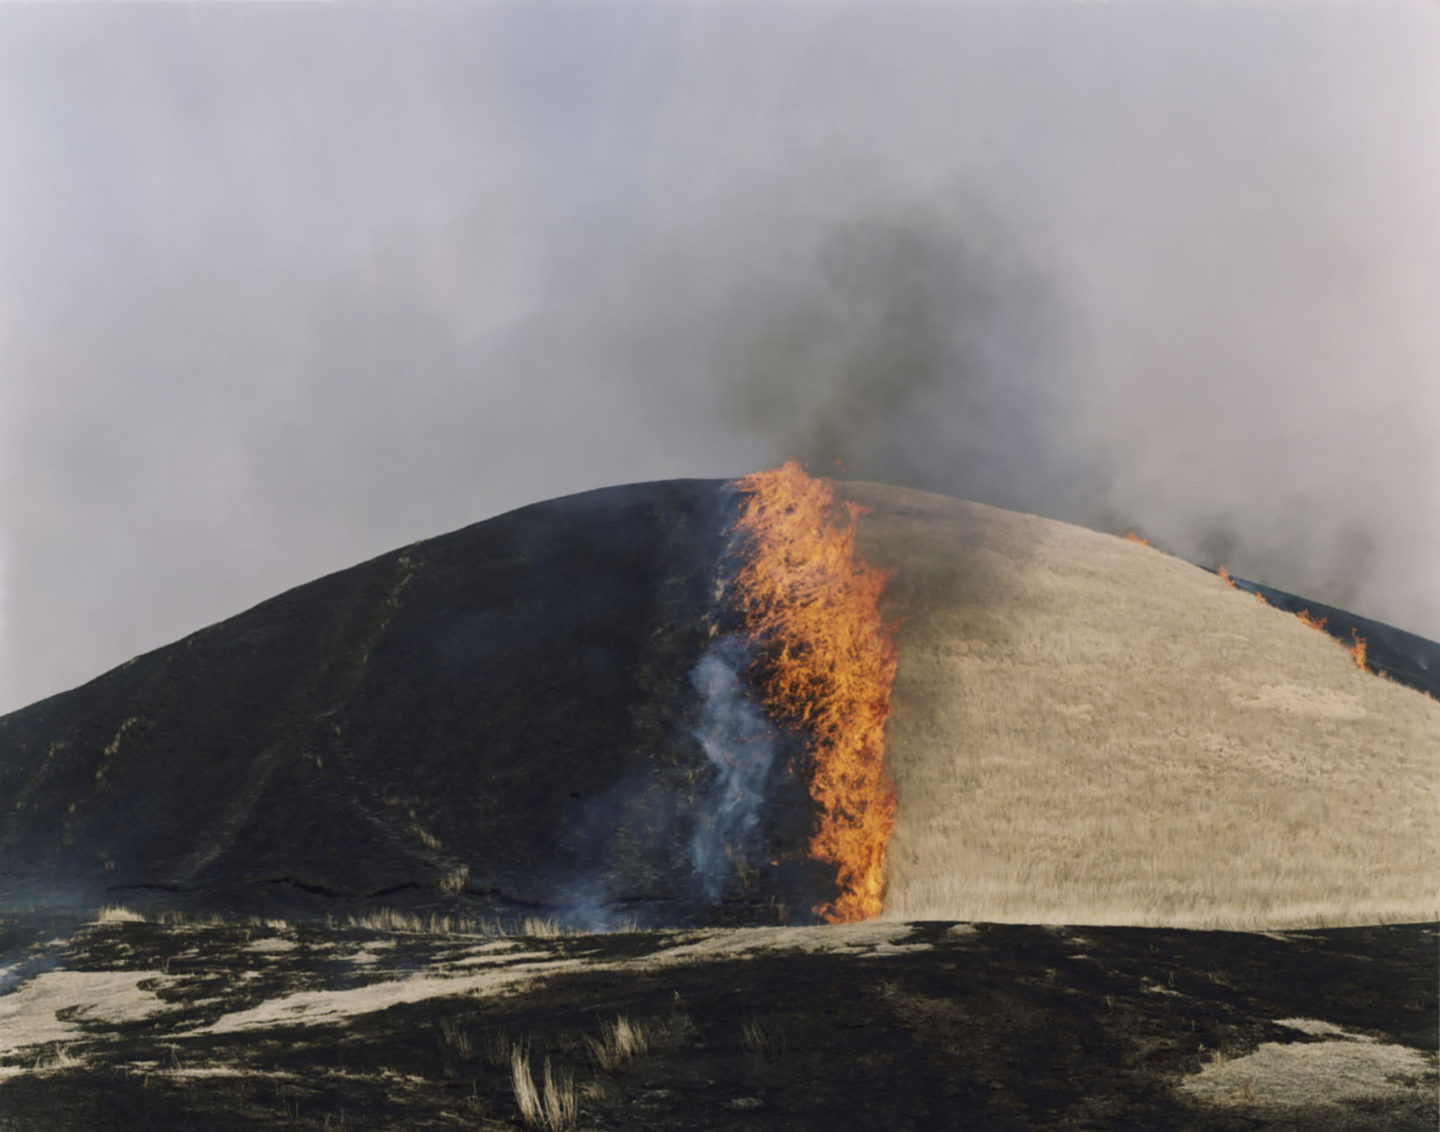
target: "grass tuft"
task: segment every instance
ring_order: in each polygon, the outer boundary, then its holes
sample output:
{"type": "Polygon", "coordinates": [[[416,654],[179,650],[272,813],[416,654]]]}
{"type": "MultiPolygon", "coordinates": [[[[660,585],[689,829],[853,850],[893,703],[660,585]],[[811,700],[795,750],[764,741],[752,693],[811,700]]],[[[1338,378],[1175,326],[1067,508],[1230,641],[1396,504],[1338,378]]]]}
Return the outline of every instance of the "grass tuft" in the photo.
{"type": "Polygon", "coordinates": [[[650,1038],[644,1026],[629,1021],[622,1014],[612,1022],[602,1023],[600,1039],[585,1035],[585,1041],[596,1064],[605,1071],[614,1071],[649,1049],[650,1038]]]}
{"type": "Polygon", "coordinates": [[[541,1085],[537,1088],[530,1070],[528,1050],[523,1042],[511,1046],[511,1075],[512,1087],[523,1123],[528,1127],[541,1129],[545,1132],[568,1132],[575,1127],[579,1117],[573,1076],[565,1071],[553,1071],[549,1057],[544,1059],[541,1085]]]}
{"type": "Polygon", "coordinates": [[[786,1045],[783,1033],[776,1027],[763,1023],[758,1017],[751,1015],[743,1021],[741,1031],[741,1043],[746,1052],[759,1057],[775,1056],[783,1053],[786,1045]]]}
{"type": "Polygon", "coordinates": [[[449,1050],[462,1060],[470,1060],[475,1052],[473,1044],[467,1031],[455,1019],[441,1018],[440,1025],[442,1050],[449,1050]]]}
{"type": "Polygon", "coordinates": [[[136,922],[145,922],[146,918],[143,914],[120,905],[107,905],[100,908],[96,915],[94,923],[101,924],[136,922]]]}

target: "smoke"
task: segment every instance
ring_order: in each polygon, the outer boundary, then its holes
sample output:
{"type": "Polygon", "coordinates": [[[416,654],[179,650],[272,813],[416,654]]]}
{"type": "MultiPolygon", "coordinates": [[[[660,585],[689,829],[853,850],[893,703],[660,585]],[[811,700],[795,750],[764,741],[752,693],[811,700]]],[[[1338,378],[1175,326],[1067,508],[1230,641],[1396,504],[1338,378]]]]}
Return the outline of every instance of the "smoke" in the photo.
{"type": "Polygon", "coordinates": [[[309,578],[524,503],[610,483],[683,476],[731,477],[797,454],[812,463],[1114,530],[1133,526],[1166,550],[1440,638],[1440,321],[1440,148],[1440,9],[1405,2],[1375,6],[949,5],[614,5],[604,6],[0,5],[0,394],[0,519],[11,588],[0,711],[52,693],[309,578]]]}
{"type": "Polygon", "coordinates": [[[816,472],[930,488],[1023,510],[1069,513],[1068,500],[1085,488],[1086,458],[1065,435],[1061,424],[1075,409],[1066,402],[1074,374],[1067,368],[1067,314],[1051,283],[1001,217],[977,203],[953,201],[943,210],[931,205],[902,206],[836,223],[817,232],[809,261],[795,278],[755,293],[720,364],[729,415],[738,425],[767,437],[777,455],[802,459],[816,472]]]}
{"type": "Polygon", "coordinates": [[[701,719],[694,733],[715,772],[711,784],[697,803],[695,831],[691,843],[691,859],[699,897],[711,903],[718,901],[730,877],[761,847],[761,809],[775,756],[774,731],[741,675],[751,657],[744,638],[725,634],[714,641],[691,672],[691,683],[701,698],[701,719]]]}

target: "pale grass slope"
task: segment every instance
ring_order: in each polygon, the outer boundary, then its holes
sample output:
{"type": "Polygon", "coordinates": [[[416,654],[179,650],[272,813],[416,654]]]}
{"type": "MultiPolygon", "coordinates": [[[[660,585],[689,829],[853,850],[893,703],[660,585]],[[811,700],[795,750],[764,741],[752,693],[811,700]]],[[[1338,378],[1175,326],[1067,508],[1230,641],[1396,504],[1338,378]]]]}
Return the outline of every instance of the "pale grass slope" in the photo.
{"type": "Polygon", "coordinates": [[[887,758],[901,800],[889,852],[885,918],[1265,928],[1440,919],[1440,702],[1359,669],[1336,641],[1190,564],[1151,548],[1060,522],[911,490],[854,482],[841,487],[845,496],[874,509],[860,521],[859,549],[868,560],[897,568],[882,607],[887,619],[903,618],[887,758]]]}

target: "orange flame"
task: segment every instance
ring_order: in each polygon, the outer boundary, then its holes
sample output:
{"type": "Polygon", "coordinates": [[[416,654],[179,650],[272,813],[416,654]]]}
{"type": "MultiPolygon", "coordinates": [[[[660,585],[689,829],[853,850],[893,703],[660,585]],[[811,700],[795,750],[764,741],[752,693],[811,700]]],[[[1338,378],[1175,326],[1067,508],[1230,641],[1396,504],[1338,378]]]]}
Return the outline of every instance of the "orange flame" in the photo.
{"type": "Polygon", "coordinates": [[[748,554],[733,583],[747,634],[764,645],[763,678],[766,706],[772,717],[806,728],[812,740],[812,768],[809,789],[820,810],[819,826],[809,842],[812,857],[836,867],[839,896],[813,910],[828,922],[855,922],[876,916],[882,909],[885,845],[895,823],[896,794],[884,768],[884,728],[890,713],[890,692],[898,662],[898,648],[880,616],[877,603],[891,572],[864,563],[854,549],[860,506],[846,502],[844,520],[837,516],[831,482],[810,476],[793,459],[778,469],[748,475],[737,482],[746,499],[734,528],[747,543],[748,554]]]}
{"type": "Polygon", "coordinates": [[[1355,662],[1357,667],[1363,670],[1366,668],[1366,652],[1367,648],[1365,639],[1358,636],[1358,629],[1352,628],[1351,632],[1353,644],[1347,647],[1355,662]]]}
{"type": "Polygon", "coordinates": [[[1232,577],[1223,564],[1218,567],[1218,576],[1227,584],[1233,588],[1235,587],[1235,583],[1232,577]]]}
{"type": "MultiPolygon", "coordinates": [[[[1367,647],[1365,639],[1358,636],[1358,629],[1352,628],[1351,633],[1353,644],[1348,646],[1341,641],[1337,642],[1351,655],[1357,667],[1366,671],[1366,659],[1367,647]]],[[[1315,619],[1309,612],[1307,608],[1297,614],[1298,618],[1309,627],[1323,631],[1328,619],[1324,618],[1315,619]]]]}
{"type": "Polygon", "coordinates": [[[1140,537],[1133,529],[1126,532],[1122,537],[1138,544],[1146,546],[1150,545],[1147,539],[1140,537]]]}

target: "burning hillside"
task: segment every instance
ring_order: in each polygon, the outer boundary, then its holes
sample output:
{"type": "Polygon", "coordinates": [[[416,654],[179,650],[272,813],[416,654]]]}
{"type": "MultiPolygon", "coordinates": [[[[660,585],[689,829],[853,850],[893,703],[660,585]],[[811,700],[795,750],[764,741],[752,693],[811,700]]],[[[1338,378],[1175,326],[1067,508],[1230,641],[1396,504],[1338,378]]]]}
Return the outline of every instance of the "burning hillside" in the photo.
{"type": "MultiPolygon", "coordinates": [[[[303,586],[0,721],[0,906],[139,902],[151,907],[305,917],[391,907],[509,920],[541,914],[575,926],[792,923],[803,919],[955,919],[1264,927],[1428,918],[1440,874],[1437,766],[1440,706],[1397,681],[1434,679],[1437,647],[1376,623],[1360,624],[1369,662],[1398,676],[1380,681],[1295,619],[1197,567],[1109,536],[1032,516],[886,485],[819,481],[792,465],[734,480],[620,486],[538,504],[414,545],[303,586]],[[728,583],[717,605],[717,564],[728,583]]],[[[1300,602],[1300,609],[1350,633],[1343,612],[1300,602]]]]}
{"type": "Polygon", "coordinates": [[[757,668],[770,717],[803,729],[811,741],[809,792],[819,808],[819,826],[809,845],[814,857],[835,868],[840,896],[814,910],[830,922],[852,922],[877,916],[882,908],[885,845],[895,824],[896,795],[884,768],[885,732],[899,652],[877,609],[888,572],[866,564],[855,551],[856,528],[863,509],[851,502],[838,509],[830,482],[811,477],[793,460],[779,469],[753,474],[738,481],[745,500],[735,528],[744,545],[744,560],[733,581],[735,599],[744,614],[744,631],[761,646],[757,668]]]}

